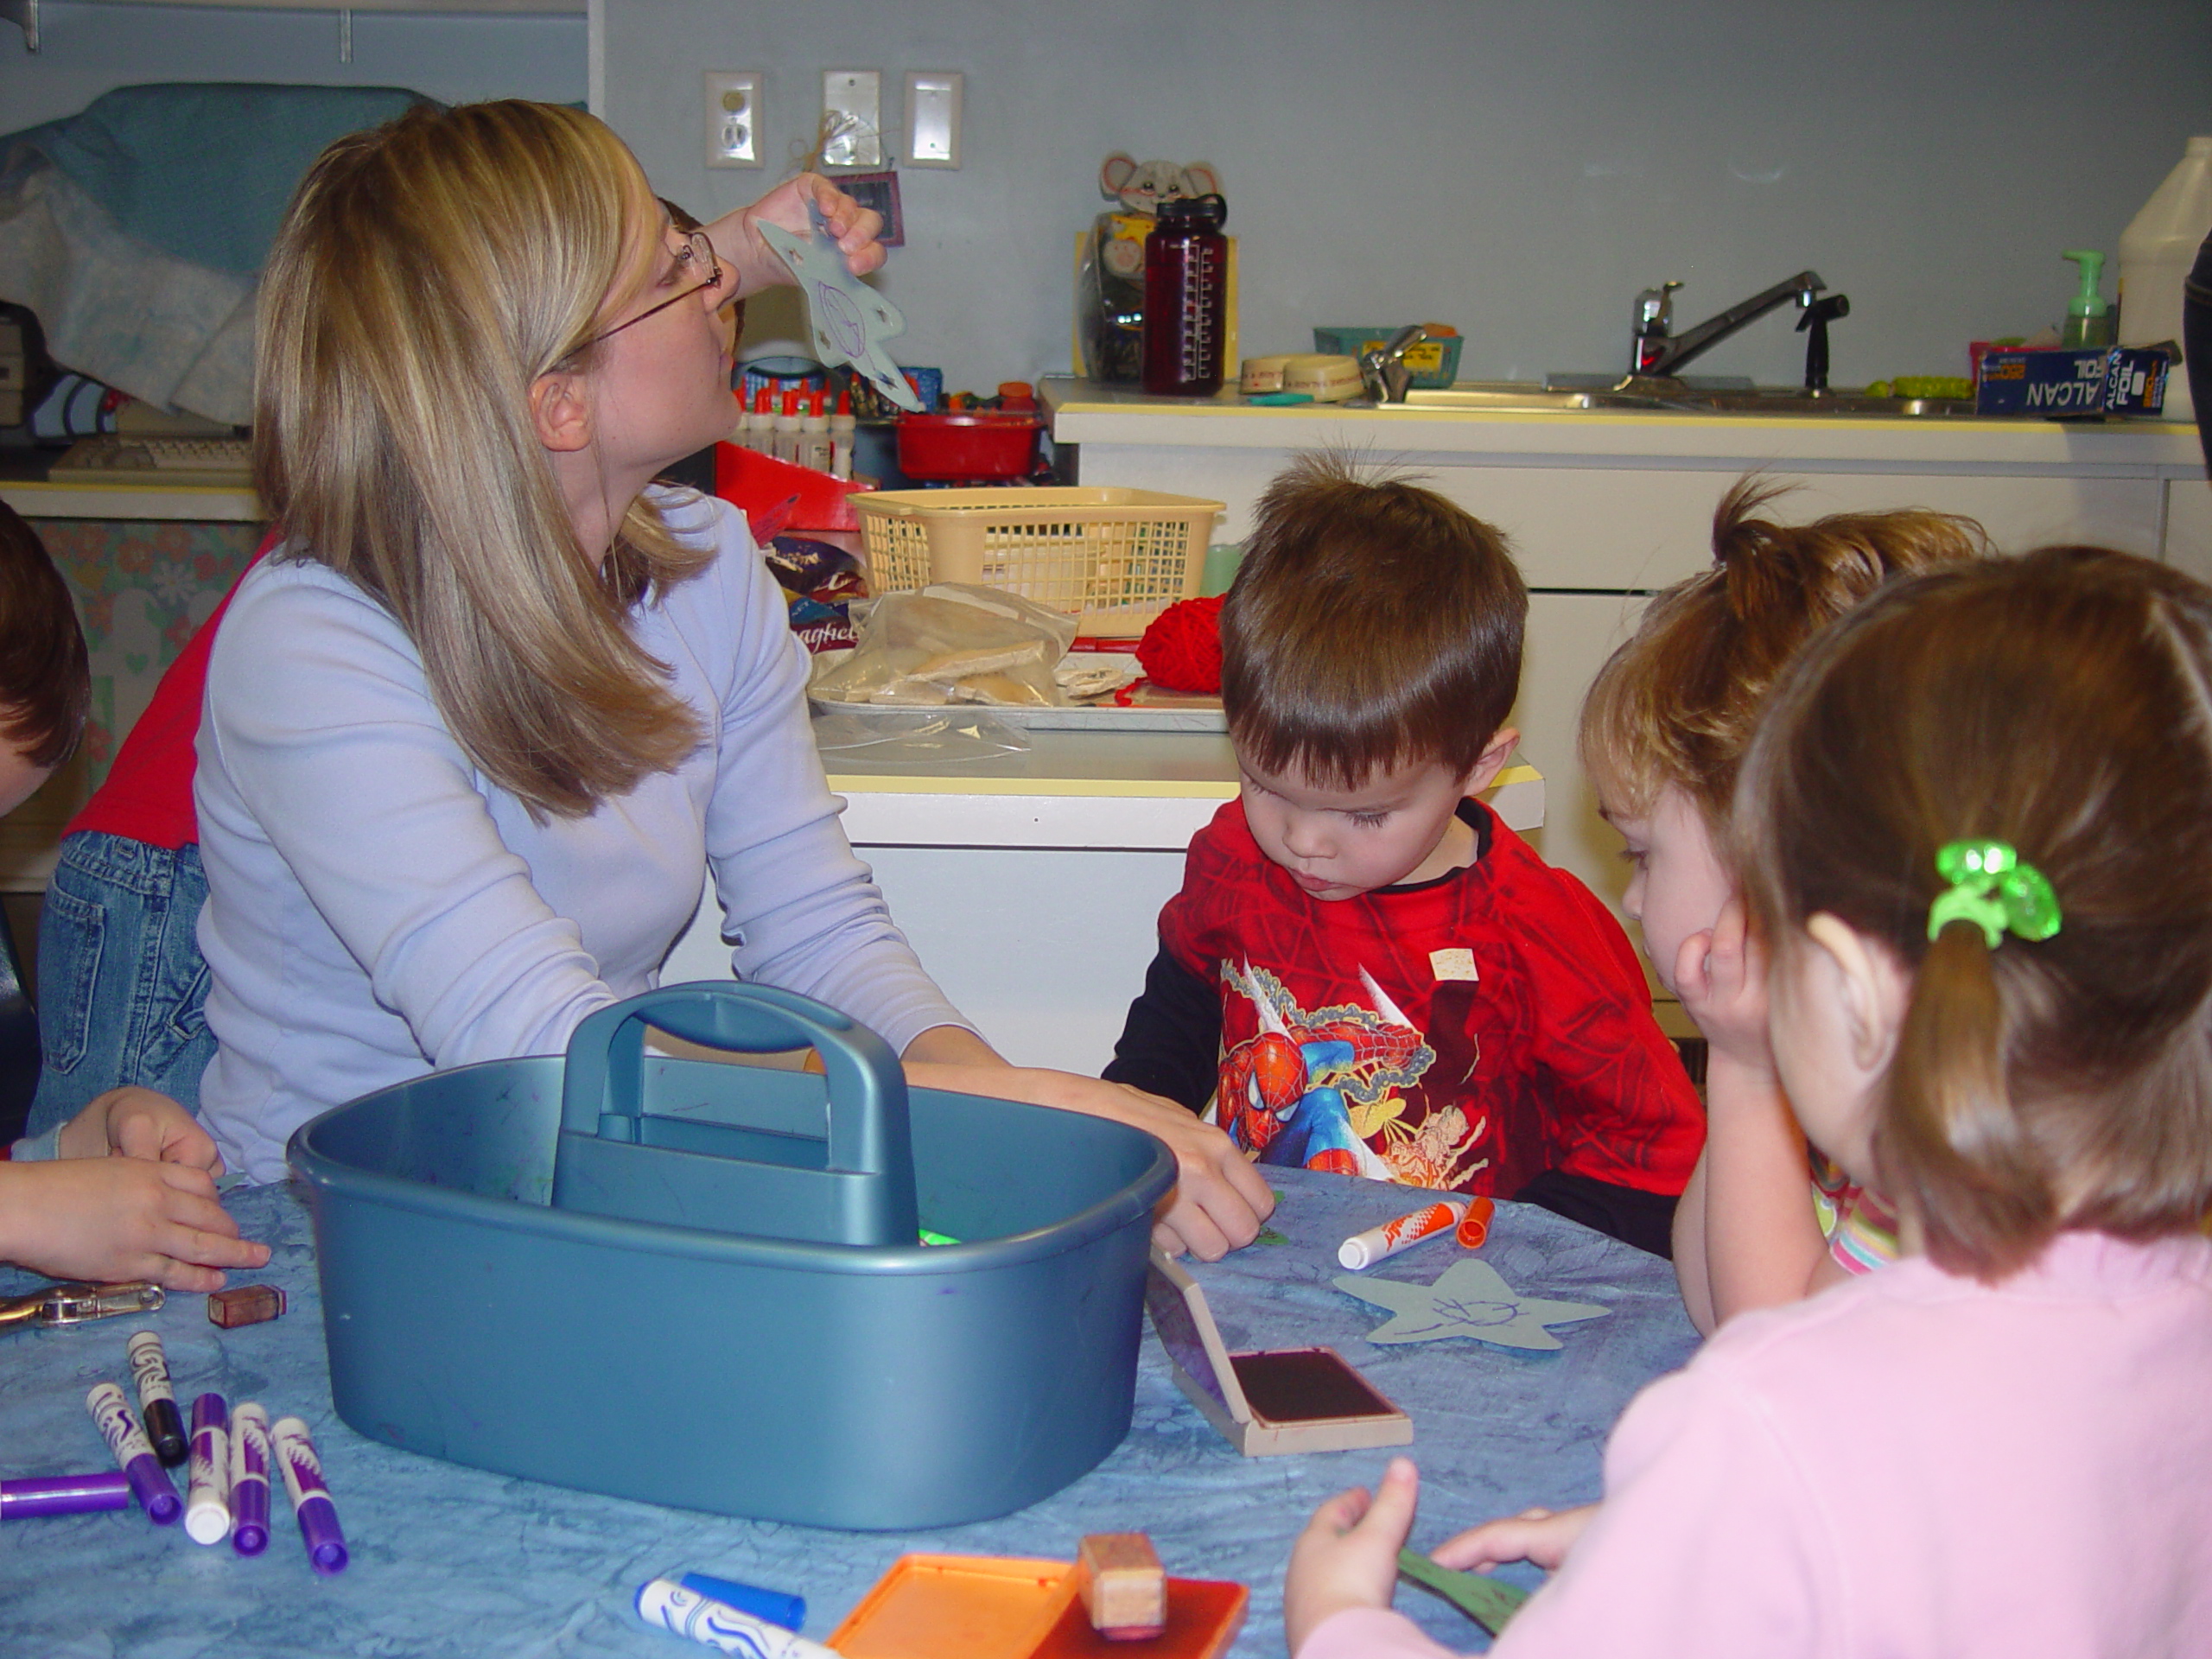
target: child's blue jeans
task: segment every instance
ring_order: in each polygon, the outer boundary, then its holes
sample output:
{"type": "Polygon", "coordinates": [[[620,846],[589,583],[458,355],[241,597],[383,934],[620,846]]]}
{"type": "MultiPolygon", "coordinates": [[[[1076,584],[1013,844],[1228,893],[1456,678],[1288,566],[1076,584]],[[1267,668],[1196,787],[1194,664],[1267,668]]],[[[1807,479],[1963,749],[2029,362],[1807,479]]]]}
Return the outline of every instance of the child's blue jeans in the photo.
{"type": "Polygon", "coordinates": [[[196,923],[207,891],[196,844],[174,851],[105,832],[79,832],[66,840],[42,908],[37,945],[38,1006],[43,1067],[25,1130],[34,1135],[67,1120],[102,1092],[130,1084],[153,1089],[196,1111],[200,1077],[216,1047],[202,1013],[210,975],[196,943],[196,923]]]}

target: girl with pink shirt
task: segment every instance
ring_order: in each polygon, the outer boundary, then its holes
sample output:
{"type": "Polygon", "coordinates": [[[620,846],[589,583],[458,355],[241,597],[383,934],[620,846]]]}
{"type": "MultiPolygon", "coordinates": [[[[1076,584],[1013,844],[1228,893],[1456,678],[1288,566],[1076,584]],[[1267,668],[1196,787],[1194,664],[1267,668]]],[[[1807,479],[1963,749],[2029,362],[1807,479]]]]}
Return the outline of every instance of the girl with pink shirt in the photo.
{"type": "MultiPolygon", "coordinates": [[[[1902,1255],[1894,1266],[1730,1320],[1688,1367],[1637,1396],[1608,1444],[1602,1504],[1489,1522],[1434,1548],[1439,1562],[1466,1569],[1525,1558],[1554,1571],[1491,1649],[1501,1656],[2052,1656],[2202,1653],[2212,1622],[2212,1245],[2202,1230],[2212,1198],[2212,591],[2169,568],[2104,550],[2063,548],[1894,582],[1820,639],[1785,676],[1763,720],[1735,793],[1734,860],[1763,954],[1776,1076],[1807,1136],[1850,1180],[1890,1195],[1902,1255]]],[[[1417,1497],[1413,1465],[1397,1459],[1376,1493],[1347,1491],[1321,1507],[1294,1548],[1285,1590],[1287,1632],[1298,1659],[1444,1653],[1389,1605],[1417,1497]]]]}

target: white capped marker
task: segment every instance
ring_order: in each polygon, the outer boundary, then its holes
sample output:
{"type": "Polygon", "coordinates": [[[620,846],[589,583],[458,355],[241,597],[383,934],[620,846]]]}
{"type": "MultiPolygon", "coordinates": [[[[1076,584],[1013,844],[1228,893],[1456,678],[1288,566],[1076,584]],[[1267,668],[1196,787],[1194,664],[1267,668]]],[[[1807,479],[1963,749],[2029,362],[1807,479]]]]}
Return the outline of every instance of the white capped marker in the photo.
{"type": "Polygon", "coordinates": [[[223,1395],[207,1392],[195,1399],[192,1407],[188,1484],[184,1524],[187,1534],[198,1544],[209,1547],[225,1541],[231,1532],[232,1518],[230,1507],[231,1471],[227,1409],[223,1395]]]}

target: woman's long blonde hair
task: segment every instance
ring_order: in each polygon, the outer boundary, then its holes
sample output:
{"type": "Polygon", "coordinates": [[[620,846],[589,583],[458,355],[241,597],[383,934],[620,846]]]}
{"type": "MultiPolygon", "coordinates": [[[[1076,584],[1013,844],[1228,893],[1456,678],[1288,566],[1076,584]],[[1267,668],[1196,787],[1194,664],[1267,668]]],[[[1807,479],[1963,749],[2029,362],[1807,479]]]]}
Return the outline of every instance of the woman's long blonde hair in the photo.
{"type": "Polygon", "coordinates": [[[2025,1263],[2063,1226],[2143,1238],[2195,1229],[2212,1199],[2212,591],[2169,567],[2105,550],[2061,547],[1893,582],[1816,642],[1777,690],[1743,771],[1733,819],[1751,909],[1780,959],[1799,948],[1807,918],[1823,912],[1881,941],[1912,974],[1911,993],[1878,1109],[1872,1146],[1882,1190],[1919,1217],[1933,1260],[1993,1281],[2025,1263]],[[2005,841],[2050,881],[2063,916],[2056,935],[2033,942],[1955,919],[1929,941],[1929,906],[1946,887],[1936,856],[1948,842],[2005,841]]]}
{"type": "Polygon", "coordinates": [[[601,122],[563,106],[508,100],[443,110],[426,106],[329,146],[300,184],[263,276],[257,327],[254,472],[264,504],[288,536],[287,556],[316,560],[354,581],[387,606],[419,651],[431,694],[448,726],[480,772],[540,814],[577,817],[680,761],[701,740],[696,719],[666,684],[666,669],[631,637],[626,614],[648,591],[696,573],[712,555],[680,545],[644,498],[628,504],[605,566],[581,543],[531,420],[531,385],[554,369],[590,369],[594,321],[621,273],[647,194],[634,158],[601,122]]]}

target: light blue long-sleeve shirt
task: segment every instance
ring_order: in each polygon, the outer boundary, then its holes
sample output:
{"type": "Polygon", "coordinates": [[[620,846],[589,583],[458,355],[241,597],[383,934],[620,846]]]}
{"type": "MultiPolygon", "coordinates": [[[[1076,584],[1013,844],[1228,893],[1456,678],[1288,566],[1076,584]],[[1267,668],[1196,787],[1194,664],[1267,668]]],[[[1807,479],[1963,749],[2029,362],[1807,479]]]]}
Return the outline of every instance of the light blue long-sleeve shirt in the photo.
{"type": "Polygon", "coordinates": [[[194,791],[209,893],[198,937],[213,975],[205,1012],[220,1046],[201,1083],[200,1115],[230,1167],[257,1181],[281,1179],[289,1134],[317,1113],[391,1084],[479,1061],[562,1052],[576,1024],[595,1009],[655,985],[662,960],[691,920],[710,867],[740,976],[812,995],[875,1029],[897,1051],[930,1027],[967,1024],[922,969],[844,835],[807,726],[804,655],[788,629],[785,603],[736,511],[721,503],[671,491],[660,498],[673,530],[719,550],[712,566],[638,608],[633,628],[707,734],[690,758],[583,818],[534,823],[520,801],[476,770],[435,709],[416,647],[382,605],[327,567],[271,556],[245,577],[220,625],[209,669],[194,791]]]}

